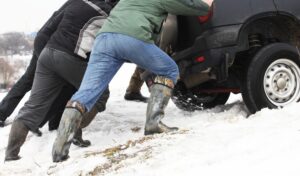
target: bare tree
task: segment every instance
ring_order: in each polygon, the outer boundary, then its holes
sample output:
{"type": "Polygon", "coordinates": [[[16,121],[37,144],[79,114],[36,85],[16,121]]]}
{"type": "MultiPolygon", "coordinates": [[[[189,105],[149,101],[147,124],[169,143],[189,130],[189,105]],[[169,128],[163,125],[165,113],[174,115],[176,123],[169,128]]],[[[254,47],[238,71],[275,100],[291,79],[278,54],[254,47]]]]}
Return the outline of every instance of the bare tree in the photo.
{"type": "Polygon", "coordinates": [[[26,63],[20,59],[15,60],[17,59],[14,57],[7,57],[10,55],[21,54],[21,55],[25,54],[30,53],[32,52],[33,44],[33,39],[27,36],[23,33],[17,32],[7,32],[9,33],[0,34],[0,88],[7,88],[16,78],[15,76],[19,74],[20,70],[23,70],[23,67],[25,67],[26,63]]]}
{"type": "Polygon", "coordinates": [[[4,58],[0,58],[0,85],[1,83],[3,88],[4,86],[4,89],[7,85],[8,86],[11,81],[10,79],[12,78],[16,71],[12,65],[8,60],[4,58]]]}
{"type": "Polygon", "coordinates": [[[21,54],[22,51],[30,51],[32,50],[32,46],[29,42],[24,33],[16,32],[9,32],[1,35],[0,40],[0,49],[4,54],[5,55],[12,54],[10,55],[17,54],[21,54]]]}
{"type": "Polygon", "coordinates": [[[7,55],[7,53],[5,49],[5,44],[3,36],[0,35],[0,55],[7,55]]]}

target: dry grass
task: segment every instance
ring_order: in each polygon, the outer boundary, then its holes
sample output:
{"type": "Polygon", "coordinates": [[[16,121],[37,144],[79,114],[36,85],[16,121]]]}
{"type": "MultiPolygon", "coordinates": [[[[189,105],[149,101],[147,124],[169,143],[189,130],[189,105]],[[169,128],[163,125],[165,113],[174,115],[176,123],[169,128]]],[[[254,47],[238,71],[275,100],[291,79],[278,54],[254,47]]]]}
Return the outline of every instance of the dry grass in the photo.
{"type": "MultiPolygon", "coordinates": [[[[152,140],[158,137],[159,136],[153,135],[155,136],[145,136],[139,139],[135,140],[130,140],[126,142],[126,144],[119,145],[114,147],[108,148],[102,151],[96,152],[89,152],[85,154],[85,158],[93,156],[101,155],[105,156],[108,160],[107,162],[103,164],[98,166],[88,173],[86,175],[94,176],[105,175],[105,173],[112,171],[116,171],[124,167],[124,166],[121,162],[125,160],[136,158],[137,158],[142,161],[144,161],[150,158],[151,158],[152,152],[152,146],[147,146],[130,154],[125,154],[124,151],[125,150],[131,147],[134,147],[139,144],[143,144],[148,141],[152,140]]],[[[164,135],[168,135],[166,136],[177,134],[185,134],[189,131],[187,130],[180,130],[175,132],[163,134],[164,135]]]]}

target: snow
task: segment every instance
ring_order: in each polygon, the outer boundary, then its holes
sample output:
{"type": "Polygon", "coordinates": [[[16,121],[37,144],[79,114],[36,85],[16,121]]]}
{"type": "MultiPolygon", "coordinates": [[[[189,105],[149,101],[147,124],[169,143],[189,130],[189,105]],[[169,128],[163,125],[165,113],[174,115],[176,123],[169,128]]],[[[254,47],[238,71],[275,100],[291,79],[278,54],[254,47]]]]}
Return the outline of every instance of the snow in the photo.
{"type": "MultiPolygon", "coordinates": [[[[70,158],[62,163],[52,163],[51,156],[52,145],[56,136],[56,132],[49,132],[46,124],[43,129],[43,137],[38,137],[30,133],[20,152],[22,159],[14,162],[0,163],[0,175],[90,175],[127,176],[138,175],[147,176],[170,175],[174,176],[193,175],[217,176],[221,175],[240,176],[266,175],[279,176],[279,175],[298,176],[300,172],[299,166],[300,160],[300,118],[298,104],[293,104],[283,109],[275,110],[265,109],[253,115],[249,116],[240,95],[232,95],[226,105],[216,107],[212,109],[190,113],[179,110],[170,100],[164,121],[167,125],[180,127],[180,131],[167,134],[161,134],[144,137],[143,130],[145,119],[146,104],[126,101],[123,98],[130,77],[134,70],[134,64],[125,64],[118,73],[110,84],[111,96],[108,102],[106,111],[98,114],[96,119],[84,131],[84,138],[92,140],[92,146],[87,148],[79,148],[73,145],[70,150],[70,158]]],[[[4,155],[10,126],[0,129],[0,158],[4,159],[4,155]]],[[[149,95],[145,86],[142,90],[143,94],[149,95]]],[[[17,112],[16,110],[8,122],[12,121],[17,112]]],[[[1,100],[5,93],[0,93],[1,100]]],[[[27,99],[27,94],[21,104],[27,99]]]]}

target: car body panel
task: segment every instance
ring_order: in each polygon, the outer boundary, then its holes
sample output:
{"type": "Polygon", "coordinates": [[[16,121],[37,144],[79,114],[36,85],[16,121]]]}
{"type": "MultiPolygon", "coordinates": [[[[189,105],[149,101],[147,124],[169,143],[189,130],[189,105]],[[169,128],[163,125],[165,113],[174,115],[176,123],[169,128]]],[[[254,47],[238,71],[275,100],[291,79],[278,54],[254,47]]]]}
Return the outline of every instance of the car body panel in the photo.
{"type": "Polygon", "coordinates": [[[274,1],[279,12],[279,13],[288,14],[298,20],[300,20],[300,1],[298,0],[288,0],[290,1],[284,0],[274,0],[274,1]]]}
{"type": "Polygon", "coordinates": [[[239,44],[243,42],[244,38],[240,37],[243,26],[253,19],[257,18],[261,15],[273,15],[277,13],[277,10],[273,0],[229,0],[215,0],[213,7],[213,14],[210,20],[203,24],[202,25],[196,17],[188,17],[178,16],[178,44],[176,52],[173,57],[178,63],[182,60],[186,60],[184,64],[179,64],[181,68],[182,72],[192,72],[205,70],[208,67],[219,67],[227,56],[229,61],[234,59],[235,53],[248,46],[239,46],[239,44]],[[192,62],[198,56],[206,56],[207,58],[206,62],[201,64],[192,62]],[[182,68],[188,66],[192,68],[182,68]]]}

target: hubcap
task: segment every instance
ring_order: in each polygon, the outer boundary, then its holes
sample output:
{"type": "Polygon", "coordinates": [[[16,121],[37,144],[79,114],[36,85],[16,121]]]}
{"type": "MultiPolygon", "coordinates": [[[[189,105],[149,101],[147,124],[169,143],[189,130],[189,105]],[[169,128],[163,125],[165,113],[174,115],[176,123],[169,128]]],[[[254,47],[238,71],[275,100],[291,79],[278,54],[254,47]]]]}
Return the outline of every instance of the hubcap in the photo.
{"type": "Polygon", "coordinates": [[[299,82],[300,84],[300,70],[296,63],[291,60],[287,59],[279,59],[271,63],[271,64],[266,71],[264,77],[264,90],[266,94],[266,95],[270,102],[279,107],[281,107],[293,102],[297,101],[300,97],[299,82]]]}

